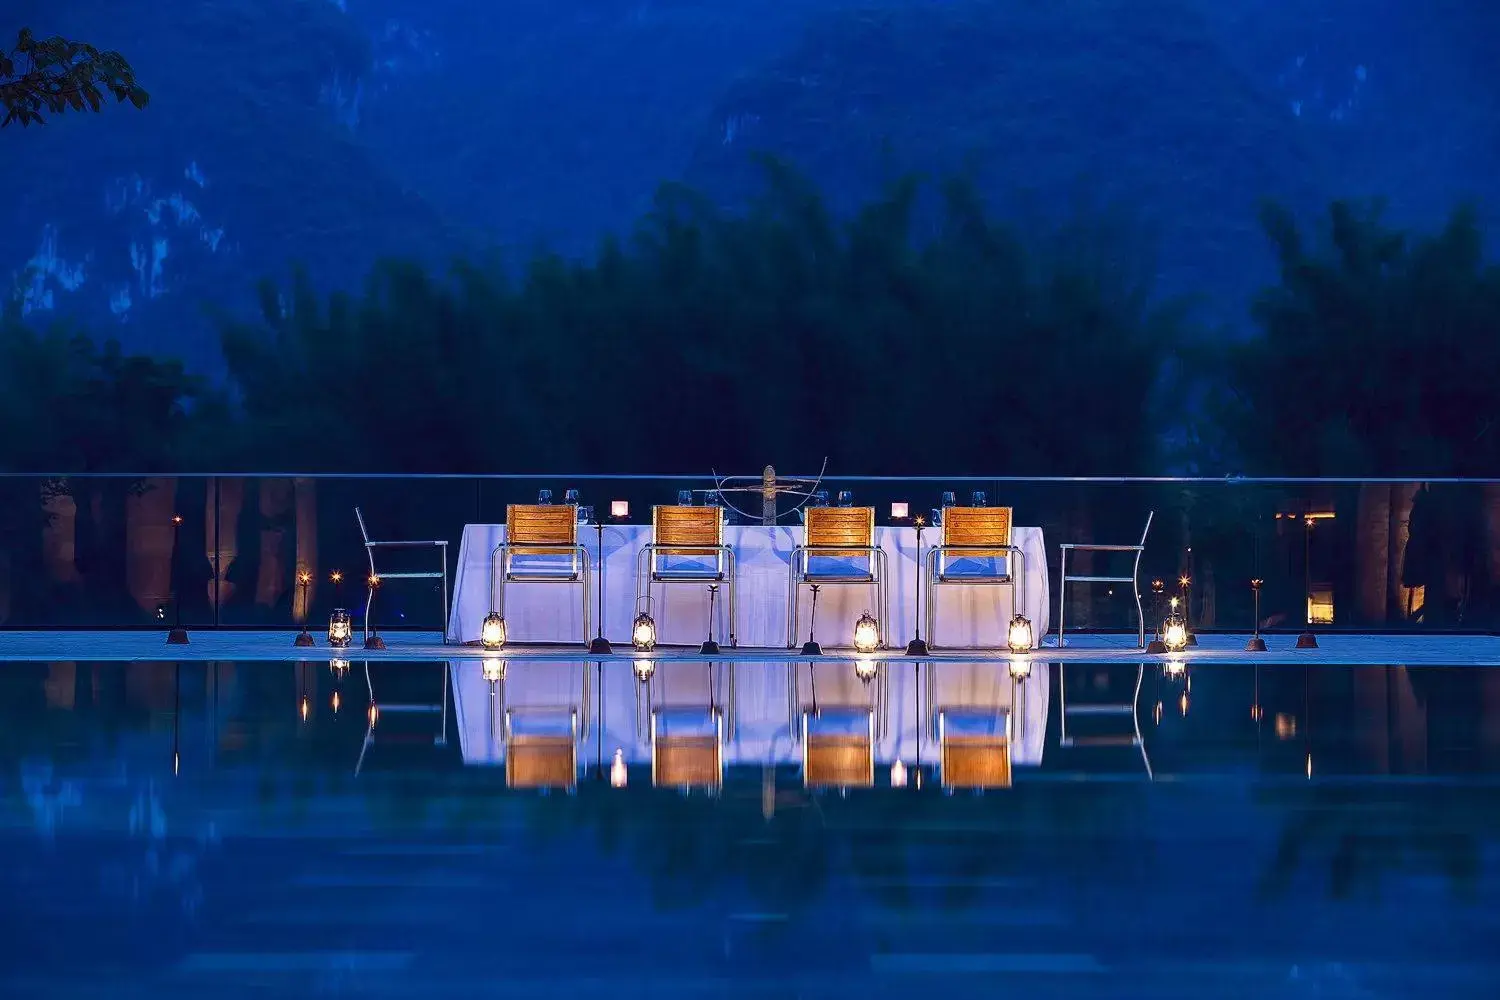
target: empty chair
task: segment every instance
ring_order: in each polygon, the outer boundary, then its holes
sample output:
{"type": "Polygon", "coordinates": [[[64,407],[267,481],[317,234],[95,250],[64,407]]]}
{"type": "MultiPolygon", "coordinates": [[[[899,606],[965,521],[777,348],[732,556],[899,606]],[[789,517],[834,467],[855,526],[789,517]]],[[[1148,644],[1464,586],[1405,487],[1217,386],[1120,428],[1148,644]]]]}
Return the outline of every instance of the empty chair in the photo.
{"type": "Polygon", "coordinates": [[[1061,648],[1064,644],[1064,619],[1067,585],[1071,583],[1130,583],[1136,604],[1138,620],[1138,648],[1146,649],[1144,614],[1138,580],[1140,563],[1154,515],[1153,510],[1148,515],[1139,543],[1120,545],[1092,543],[1061,543],[1058,597],[1057,644],[1061,648]],[[1078,552],[1134,553],[1132,572],[1131,576],[1087,575],[1069,575],[1067,567],[1069,554],[1078,552]]]}
{"type": "Polygon", "coordinates": [[[657,505],[653,507],[651,542],[641,548],[637,555],[636,586],[637,605],[642,594],[650,598],[652,584],[689,583],[704,585],[725,584],[729,622],[729,645],[736,645],[736,596],[734,552],[723,540],[724,511],[716,506],[657,505]]]}
{"type": "Polygon", "coordinates": [[[791,555],[787,613],[788,617],[787,649],[795,646],[801,587],[805,585],[863,586],[873,588],[883,647],[890,624],[887,602],[886,554],[874,541],[874,507],[805,507],[805,542],[793,548],[791,555]]]}
{"type": "MultiPolygon", "coordinates": [[[[370,580],[374,582],[396,579],[441,579],[441,595],[444,645],[448,642],[448,577],[447,540],[416,541],[412,540],[375,540],[371,538],[360,508],[355,506],[355,513],[366,551],[370,569],[370,580]],[[440,557],[440,568],[435,571],[406,571],[382,572],[377,569],[375,555],[376,548],[424,548],[435,547],[440,557]]],[[[375,587],[371,586],[367,588],[367,598],[365,612],[365,639],[369,640],[371,633],[371,612],[375,587]]]]}
{"type": "Polygon", "coordinates": [[[578,585],[580,591],[581,639],[587,645],[590,635],[589,557],[577,538],[577,506],[572,504],[556,505],[512,505],[507,506],[506,539],[492,550],[490,608],[504,617],[506,588],[508,584],[555,583],[578,585]]]}
{"type": "Polygon", "coordinates": [[[1010,613],[1007,622],[1020,610],[1024,612],[1025,555],[1020,548],[1012,544],[1012,507],[967,507],[952,506],[943,509],[940,543],[926,553],[927,570],[924,576],[929,589],[926,607],[926,629],[930,644],[936,647],[937,602],[931,588],[939,586],[1006,586],[1010,595],[1010,613]]]}

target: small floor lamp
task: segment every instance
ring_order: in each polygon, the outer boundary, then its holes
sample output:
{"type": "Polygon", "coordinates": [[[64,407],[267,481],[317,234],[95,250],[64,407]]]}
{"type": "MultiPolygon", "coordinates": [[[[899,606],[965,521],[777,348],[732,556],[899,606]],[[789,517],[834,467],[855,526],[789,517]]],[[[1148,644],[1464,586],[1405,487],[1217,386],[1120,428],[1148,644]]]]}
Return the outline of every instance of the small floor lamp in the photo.
{"type": "Polygon", "coordinates": [[[717,585],[712,584],[708,586],[709,604],[708,632],[705,640],[700,647],[700,655],[717,655],[721,653],[721,646],[714,638],[714,628],[716,612],[716,600],[718,589],[717,585]]]}
{"type": "Polygon", "coordinates": [[[604,594],[605,566],[603,556],[603,534],[604,526],[603,519],[596,517],[598,579],[596,583],[597,593],[597,615],[598,619],[596,636],[589,643],[588,650],[591,655],[608,655],[612,653],[611,642],[603,635],[604,621],[604,594]]]}
{"type": "Polygon", "coordinates": [[[809,638],[800,651],[803,656],[823,656],[823,650],[815,638],[815,625],[817,601],[820,586],[816,584],[811,584],[812,601],[811,606],[809,628],[809,638]]]}
{"type": "MultiPolygon", "coordinates": [[[[916,531],[916,567],[915,571],[916,593],[916,612],[914,622],[914,638],[908,643],[905,653],[909,656],[926,656],[931,652],[927,641],[922,638],[920,630],[922,617],[922,589],[923,559],[922,534],[925,524],[924,518],[918,515],[913,519],[916,531]]],[[[904,517],[906,504],[893,505],[893,516],[900,508],[904,517]]]]}

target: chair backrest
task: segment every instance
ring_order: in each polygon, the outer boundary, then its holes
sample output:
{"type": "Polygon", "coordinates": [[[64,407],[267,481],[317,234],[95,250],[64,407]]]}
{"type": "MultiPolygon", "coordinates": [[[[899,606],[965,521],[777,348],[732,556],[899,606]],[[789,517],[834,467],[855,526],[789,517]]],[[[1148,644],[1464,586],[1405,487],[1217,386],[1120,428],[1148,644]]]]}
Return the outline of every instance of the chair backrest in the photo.
{"type": "Polygon", "coordinates": [[[513,504],[507,506],[506,539],[513,554],[573,554],[577,543],[577,506],[572,504],[554,505],[523,505],[513,504]]]}
{"type": "Polygon", "coordinates": [[[1002,736],[944,735],[941,746],[940,782],[944,788],[965,789],[1006,788],[1012,785],[1011,763],[1008,740],[1002,736]]]}
{"type": "Polygon", "coordinates": [[[808,732],[804,744],[804,783],[809,786],[822,787],[868,787],[873,785],[873,747],[868,736],[847,733],[823,734],[808,732]]]}
{"type": "Polygon", "coordinates": [[[367,546],[371,539],[360,509],[357,505],[354,509],[363,540],[367,546]]]}
{"type": "Polygon", "coordinates": [[[658,555],[681,556],[709,556],[718,554],[718,546],[722,545],[723,527],[723,510],[717,507],[701,506],[658,505],[653,507],[653,543],[661,547],[657,551],[658,555]]]}
{"type": "Polygon", "coordinates": [[[825,550],[819,554],[843,556],[869,555],[864,550],[874,545],[874,507],[817,507],[806,508],[805,543],[807,547],[825,550]],[[851,548],[841,550],[844,545],[851,548]]]}
{"type": "Polygon", "coordinates": [[[1008,554],[1004,547],[1011,545],[1013,512],[1012,507],[966,507],[955,506],[944,509],[941,527],[942,545],[973,548],[973,552],[964,554],[979,557],[1000,557],[1008,554]]]}
{"type": "Polygon", "coordinates": [[[1148,517],[1139,544],[1144,547],[1146,543],[1154,516],[1154,510],[1148,512],[1148,517]]]}
{"type": "Polygon", "coordinates": [[[672,736],[657,734],[653,742],[653,783],[661,787],[718,789],[722,782],[722,761],[720,740],[714,735],[678,735],[672,736]]]}
{"type": "Polygon", "coordinates": [[[577,782],[576,742],[571,736],[546,734],[519,734],[508,737],[506,748],[506,781],[510,788],[572,788],[577,782]]]}

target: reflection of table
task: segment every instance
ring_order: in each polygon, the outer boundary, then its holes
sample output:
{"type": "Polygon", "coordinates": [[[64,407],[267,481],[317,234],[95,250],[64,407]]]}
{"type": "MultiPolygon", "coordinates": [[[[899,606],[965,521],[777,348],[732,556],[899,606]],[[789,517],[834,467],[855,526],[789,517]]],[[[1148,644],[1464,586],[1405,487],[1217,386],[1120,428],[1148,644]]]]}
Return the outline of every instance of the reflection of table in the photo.
{"type": "MultiPolygon", "coordinates": [[[[734,548],[737,563],[738,613],[734,631],[740,647],[785,647],[789,556],[804,534],[801,527],[730,526],[725,529],[725,542],[734,548]]],[[[995,647],[1005,644],[1010,598],[1008,586],[945,586],[932,588],[939,619],[939,636],[945,645],[995,647]]],[[[506,589],[506,617],[511,642],[578,642],[582,627],[577,599],[557,584],[508,584],[506,589]]],[[[473,524],[465,526],[456,578],[449,635],[461,642],[477,640],[484,615],[490,610],[490,576],[492,553],[505,536],[504,524],[473,524]]],[[[628,644],[630,624],[634,617],[636,554],[650,539],[649,525],[607,525],[604,534],[604,634],[617,644],[628,644]]],[[[918,566],[915,528],[885,527],[876,529],[876,541],[887,553],[892,621],[881,624],[889,645],[900,647],[914,634],[918,566]]],[[[676,583],[652,587],[660,643],[696,645],[705,637],[708,607],[707,586],[676,583]]],[[[827,649],[850,645],[855,620],[864,609],[878,613],[872,587],[828,586],[820,590],[816,635],[827,649]]],[[[1042,531],[1035,527],[1015,527],[1011,539],[1027,555],[1023,595],[1018,603],[1031,620],[1038,640],[1049,630],[1049,591],[1042,531]]],[[[727,648],[730,633],[725,594],[720,591],[716,635],[727,648]]],[[[811,601],[804,592],[796,635],[805,640],[811,601]]],[[[591,528],[580,528],[580,537],[592,558],[597,558],[597,538],[591,528]]],[[[938,530],[923,533],[924,550],[938,541],[938,530]]]]}
{"type": "MultiPolygon", "coordinates": [[[[501,725],[490,717],[510,706],[577,704],[583,721],[578,759],[586,764],[607,763],[618,748],[629,763],[650,762],[644,709],[644,688],[635,680],[629,660],[613,660],[601,665],[585,660],[565,663],[511,659],[494,703],[479,660],[448,660],[455,698],[455,717],[465,763],[501,765],[505,759],[501,725]]],[[[1005,660],[976,663],[922,663],[899,659],[885,663],[889,687],[886,730],[876,739],[875,760],[881,767],[896,761],[931,765],[938,760],[934,717],[937,709],[1012,712],[1012,762],[1018,766],[1041,763],[1049,701],[1049,665],[1037,661],[1024,684],[1012,685],[1005,660]]],[[[653,707],[706,713],[711,701],[727,714],[733,673],[733,719],[726,719],[724,761],[727,765],[790,764],[800,759],[789,695],[787,663],[721,660],[713,662],[661,661],[651,685],[653,707]]],[[[796,703],[809,710],[814,704],[829,707],[868,705],[872,692],[855,677],[852,662],[820,662],[812,667],[804,660],[794,670],[796,703]]]]}

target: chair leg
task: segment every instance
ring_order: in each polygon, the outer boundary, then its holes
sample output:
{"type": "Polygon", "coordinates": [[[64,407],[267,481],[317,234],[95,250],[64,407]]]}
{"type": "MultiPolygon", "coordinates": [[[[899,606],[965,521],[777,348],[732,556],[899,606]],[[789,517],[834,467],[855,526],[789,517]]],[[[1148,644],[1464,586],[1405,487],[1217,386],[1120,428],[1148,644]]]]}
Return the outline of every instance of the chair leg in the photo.
{"type": "MultiPolygon", "coordinates": [[[[731,648],[737,647],[737,572],[733,554],[731,550],[728,559],[727,566],[729,573],[729,579],[727,583],[728,596],[729,628],[729,644],[731,648]]],[[[734,727],[731,722],[731,733],[734,727]]]]}
{"type": "Polygon", "coordinates": [[[1057,635],[1057,647],[1061,648],[1065,645],[1064,636],[1064,614],[1067,579],[1066,568],[1067,550],[1063,548],[1060,552],[1060,564],[1058,602],[1057,635]]]}
{"type": "Polygon", "coordinates": [[[787,648],[792,649],[796,647],[796,630],[800,593],[800,584],[796,577],[795,561],[789,574],[789,588],[787,604],[787,648]]]}

